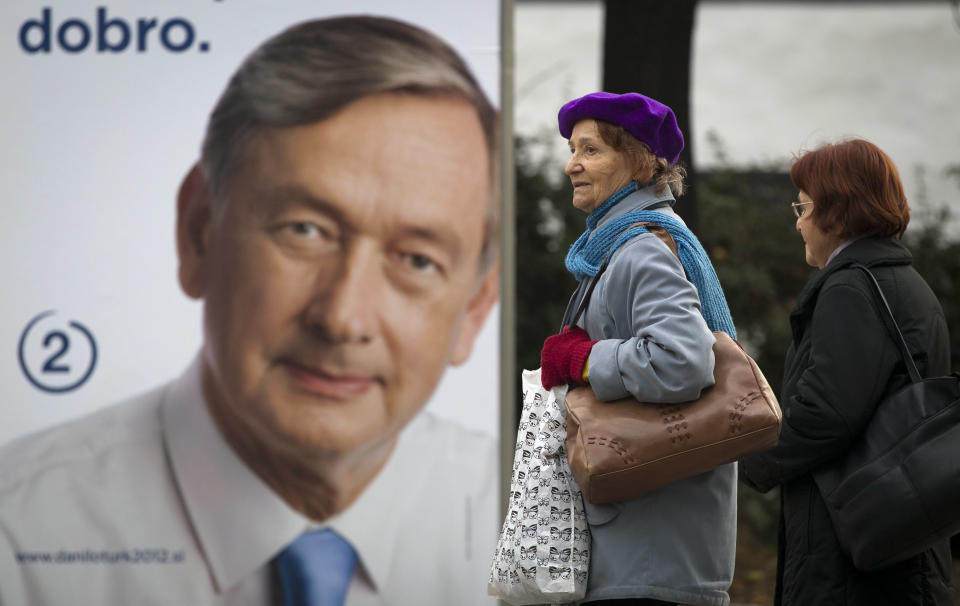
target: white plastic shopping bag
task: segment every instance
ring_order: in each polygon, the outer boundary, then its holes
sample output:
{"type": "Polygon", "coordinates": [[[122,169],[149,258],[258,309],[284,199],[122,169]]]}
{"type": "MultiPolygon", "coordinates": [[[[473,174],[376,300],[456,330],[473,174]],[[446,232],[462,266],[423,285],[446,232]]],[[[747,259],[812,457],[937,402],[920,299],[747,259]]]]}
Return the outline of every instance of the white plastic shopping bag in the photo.
{"type": "Polygon", "coordinates": [[[567,387],[561,386],[548,390],[542,388],[539,369],[534,371],[524,370],[522,377],[523,403],[518,433],[508,507],[493,562],[487,592],[515,606],[576,601],[584,597],[587,584],[590,538],[581,494],[568,465],[565,448],[566,414],[564,403],[567,387]]]}

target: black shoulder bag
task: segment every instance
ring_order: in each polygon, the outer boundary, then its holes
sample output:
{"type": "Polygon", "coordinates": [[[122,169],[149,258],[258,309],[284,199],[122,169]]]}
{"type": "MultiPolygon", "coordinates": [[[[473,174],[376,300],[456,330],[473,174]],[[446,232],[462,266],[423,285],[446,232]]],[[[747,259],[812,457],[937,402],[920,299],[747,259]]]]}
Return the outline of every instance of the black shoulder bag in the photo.
{"type": "Polygon", "coordinates": [[[934,378],[922,379],[880,287],[867,267],[859,263],[851,265],[867,274],[874,289],[886,329],[897,345],[912,383],[893,393],[879,403],[863,434],[846,456],[814,472],[813,476],[826,503],[839,541],[859,570],[876,570],[923,552],[937,542],[960,532],[960,372],[934,378]]]}

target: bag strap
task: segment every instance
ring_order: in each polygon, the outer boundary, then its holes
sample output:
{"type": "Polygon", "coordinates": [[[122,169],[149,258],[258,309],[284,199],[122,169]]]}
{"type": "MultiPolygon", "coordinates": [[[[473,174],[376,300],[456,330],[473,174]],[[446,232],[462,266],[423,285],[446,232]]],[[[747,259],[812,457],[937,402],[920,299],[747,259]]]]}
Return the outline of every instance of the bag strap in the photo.
{"type": "MultiPolygon", "coordinates": [[[[648,222],[637,222],[628,227],[624,232],[628,231],[636,227],[642,227],[663,241],[675,256],[679,257],[677,245],[674,239],[666,229],[659,225],[648,222]]],[[[607,267],[611,255],[608,254],[599,268],[579,305],[570,325],[575,327],[578,321],[584,312],[600,277],[607,267]]]]}
{"type": "Polygon", "coordinates": [[[885,315],[881,310],[881,317],[889,334],[896,343],[902,357],[912,383],[920,382],[922,378],[910,353],[906,342],[898,326],[885,296],[880,286],[872,272],[864,265],[860,263],[854,263],[849,266],[862,270],[868,277],[882,309],[886,311],[885,315]]]}

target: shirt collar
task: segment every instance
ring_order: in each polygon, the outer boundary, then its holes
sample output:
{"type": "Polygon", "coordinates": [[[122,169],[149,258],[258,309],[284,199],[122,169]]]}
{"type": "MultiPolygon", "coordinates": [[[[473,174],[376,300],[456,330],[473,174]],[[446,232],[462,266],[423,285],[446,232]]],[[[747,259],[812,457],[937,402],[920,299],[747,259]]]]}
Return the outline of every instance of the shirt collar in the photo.
{"type": "Polygon", "coordinates": [[[355,548],[363,570],[377,591],[382,592],[387,585],[392,562],[397,555],[397,520],[413,507],[419,491],[428,489],[422,480],[422,470],[430,464],[427,449],[418,446],[416,435],[427,421],[427,415],[421,412],[401,434],[396,447],[384,467],[350,507],[323,523],[315,523],[292,508],[242,462],[225,440],[208,412],[202,393],[202,356],[198,356],[167,393],[163,406],[163,429],[174,476],[218,590],[225,591],[268,563],[291,542],[308,529],[333,528],[355,548]]]}
{"type": "Polygon", "coordinates": [[[202,355],[198,355],[191,365],[167,393],[162,410],[163,430],[173,473],[203,552],[206,558],[218,590],[225,591],[266,564],[305,529],[308,520],[288,505],[242,462],[225,440],[209,414],[202,392],[202,355]]]}
{"type": "Polygon", "coordinates": [[[429,468],[431,451],[422,444],[415,436],[420,433],[429,416],[421,412],[399,436],[396,446],[387,463],[352,505],[325,524],[345,537],[354,546],[371,582],[378,591],[383,592],[387,586],[395,557],[404,557],[399,552],[397,520],[407,519],[417,500],[422,498],[422,491],[431,489],[425,480],[424,470],[429,468]]]}

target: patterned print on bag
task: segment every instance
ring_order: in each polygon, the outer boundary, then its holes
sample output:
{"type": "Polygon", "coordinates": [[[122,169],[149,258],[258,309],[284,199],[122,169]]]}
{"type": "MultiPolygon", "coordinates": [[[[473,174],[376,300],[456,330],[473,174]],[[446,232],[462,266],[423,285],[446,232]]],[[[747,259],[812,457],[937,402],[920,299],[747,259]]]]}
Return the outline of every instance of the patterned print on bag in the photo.
{"type": "Polygon", "coordinates": [[[743,419],[743,414],[752,403],[762,397],[762,394],[758,392],[752,392],[746,395],[733,405],[733,410],[729,413],[730,425],[730,433],[735,434],[740,433],[743,429],[742,421],[743,419]]]}
{"type": "Polygon", "coordinates": [[[498,543],[490,576],[490,591],[510,603],[529,603],[568,602],[583,595],[588,575],[590,535],[584,513],[582,499],[566,460],[563,400],[553,393],[539,389],[539,376],[536,384],[525,384],[524,403],[517,436],[513,475],[508,496],[508,512],[498,543]],[[541,406],[537,409],[531,404],[535,400],[541,406]],[[570,598],[551,600],[546,597],[570,598]]]}
{"type": "Polygon", "coordinates": [[[692,438],[692,434],[688,430],[688,425],[685,417],[682,412],[683,406],[666,406],[659,409],[661,416],[671,443],[676,444],[686,443],[692,438]]]}
{"type": "Polygon", "coordinates": [[[550,560],[556,562],[556,561],[569,562],[571,555],[571,548],[566,548],[561,550],[555,547],[550,547],[550,560]]]}
{"type": "Polygon", "coordinates": [[[570,508],[562,510],[556,507],[551,506],[550,511],[551,520],[557,521],[560,520],[569,521],[571,516],[571,512],[570,508]]]}

